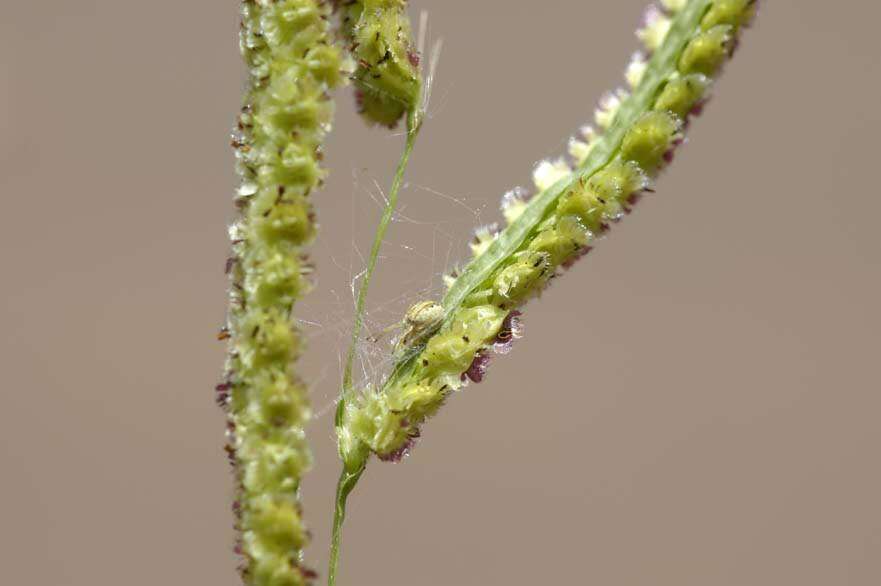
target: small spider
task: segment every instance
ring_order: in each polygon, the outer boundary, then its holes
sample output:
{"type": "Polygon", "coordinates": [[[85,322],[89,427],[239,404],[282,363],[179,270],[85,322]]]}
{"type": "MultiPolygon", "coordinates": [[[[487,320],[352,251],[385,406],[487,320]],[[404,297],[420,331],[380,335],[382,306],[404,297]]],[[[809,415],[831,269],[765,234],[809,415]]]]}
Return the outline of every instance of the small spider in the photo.
{"type": "Polygon", "coordinates": [[[443,306],[432,301],[421,301],[411,306],[407,311],[402,321],[387,328],[371,340],[375,342],[388,332],[398,328],[405,328],[404,333],[395,341],[395,351],[399,352],[407,348],[415,346],[435,331],[443,322],[445,315],[443,306]]]}
{"type": "Polygon", "coordinates": [[[424,301],[412,305],[405,315],[404,324],[408,329],[401,337],[397,343],[398,349],[415,345],[427,335],[430,335],[444,321],[445,313],[443,306],[431,301],[424,301]]]}

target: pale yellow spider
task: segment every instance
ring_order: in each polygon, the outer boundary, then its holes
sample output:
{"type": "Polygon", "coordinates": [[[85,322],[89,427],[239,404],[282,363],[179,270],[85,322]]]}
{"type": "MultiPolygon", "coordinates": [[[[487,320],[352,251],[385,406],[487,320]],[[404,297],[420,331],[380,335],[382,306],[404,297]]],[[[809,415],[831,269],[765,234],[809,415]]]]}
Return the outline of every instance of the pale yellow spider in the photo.
{"type": "Polygon", "coordinates": [[[395,342],[395,353],[416,345],[423,339],[435,331],[439,325],[444,321],[445,313],[443,306],[433,301],[421,301],[411,306],[407,311],[402,321],[387,328],[371,339],[376,342],[385,334],[400,327],[407,328],[395,342]]]}

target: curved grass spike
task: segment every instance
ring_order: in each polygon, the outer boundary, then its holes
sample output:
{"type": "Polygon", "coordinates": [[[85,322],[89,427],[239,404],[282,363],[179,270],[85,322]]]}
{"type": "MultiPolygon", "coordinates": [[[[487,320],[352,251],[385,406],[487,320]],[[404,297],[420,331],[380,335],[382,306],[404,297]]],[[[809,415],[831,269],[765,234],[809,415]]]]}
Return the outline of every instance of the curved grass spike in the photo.
{"type": "Polygon", "coordinates": [[[356,89],[360,113],[369,123],[394,127],[407,112],[414,111],[420,98],[421,83],[419,68],[420,58],[412,39],[411,25],[406,12],[407,0],[336,0],[341,13],[342,31],[349,43],[350,51],[357,64],[353,78],[356,89]]]}
{"type": "Polygon", "coordinates": [[[755,0],[665,0],[663,10],[654,6],[648,11],[645,26],[637,33],[650,57],[638,54],[627,70],[633,93],[621,90],[602,100],[596,118],[604,133],[583,130],[585,140],[575,139],[569,146],[575,160],[574,169],[563,161],[541,163],[533,174],[538,192],[530,201],[515,191],[504,199],[504,212],[509,224],[501,233],[483,233],[474,249],[477,255],[451,283],[443,302],[445,317],[441,325],[409,348],[380,389],[367,389],[355,400],[347,401],[339,417],[339,446],[344,468],[336,507],[345,509],[345,500],[361,476],[371,453],[384,460],[399,460],[420,434],[420,425],[440,408],[447,397],[469,381],[481,382],[491,353],[505,353],[520,333],[518,308],[541,292],[553,278],[587,252],[599,235],[631,209],[640,193],[649,190],[649,179],[671,160],[673,150],[681,141],[689,114],[698,113],[723,62],[732,54],[741,27],[753,17],[755,0]]]}
{"type": "Polygon", "coordinates": [[[309,288],[310,265],[304,254],[316,230],[310,195],[323,181],[321,146],[332,120],[333,106],[327,93],[343,81],[340,52],[331,42],[328,4],[320,0],[243,0],[240,46],[248,71],[248,86],[233,142],[241,182],[234,201],[241,214],[230,229],[232,255],[226,264],[231,281],[229,319],[219,338],[229,340],[229,352],[223,382],[217,386],[217,401],[228,413],[228,453],[235,472],[238,493],[233,507],[240,537],[235,550],[244,558],[240,569],[244,583],[253,586],[302,586],[310,583],[315,574],[302,564],[302,552],[310,536],[303,522],[298,492],[301,478],[312,462],[303,428],[310,416],[306,387],[291,368],[303,342],[293,322],[292,306],[309,288]]]}

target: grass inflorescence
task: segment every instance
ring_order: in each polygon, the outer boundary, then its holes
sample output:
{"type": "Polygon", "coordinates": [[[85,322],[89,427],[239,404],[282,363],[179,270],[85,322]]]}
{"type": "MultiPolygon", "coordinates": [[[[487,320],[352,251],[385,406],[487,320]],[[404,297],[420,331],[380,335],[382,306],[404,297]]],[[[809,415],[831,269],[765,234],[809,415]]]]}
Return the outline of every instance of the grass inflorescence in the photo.
{"type": "Polygon", "coordinates": [[[356,68],[353,77],[360,112],[368,123],[393,127],[408,113],[414,110],[420,97],[421,86],[420,71],[420,57],[412,38],[412,27],[408,17],[406,0],[337,0],[342,26],[342,31],[347,41],[349,50],[356,63],[356,68]]]}
{"type": "Polygon", "coordinates": [[[311,415],[305,386],[293,369],[292,362],[301,350],[302,337],[293,322],[293,304],[308,290],[311,267],[305,253],[317,229],[310,196],[323,182],[321,147],[334,113],[329,91],[343,82],[340,51],[332,42],[328,4],[319,0],[245,0],[242,4],[241,51],[248,70],[248,86],[233,140],[241,182],[234,201],[240,213],[230,230],[233,252],[226,265],[231,281],[229,319],[220,336],[230,342],[224,380],[217,386],[217,400],[228,414],[228,452],[235,471],[237,495],[234,507],[239,538],[235,550],[244,558],[240,568],[244,582],[254,586],[298,586],[310,583],[315,574],[302,564],[302,552],[309,539],[299,500],[300,479],[312,462],[303,427],[311,415]]]}
{"type": "Polygon", "coordinates": [[[591,249],[596,239],[630,211],[641,194],[651,190],[651,180],[671,161],[674,150],[681,142],[690,117],[701,109],[713,81],[732,54],[742,27],[749,22],[755,10],[755,0],[667,0],[662,7],[651,7],[638,34],[644,50],[634,56],[625,76],[631,87],[607,94],[594,115],[597,128],[586,128],[570,144],[571,163],[564,160],[540,163],[534,173],[537,193],[530,198],[518,191],[506,196],[503,211],[508,224],[504,231],[480,231],[472,247],[476,256],[462,271],[448,279],[449,289],[442,302],[444,316],[437,328],[406,349],[383,386],[365,389],[356,400],[346,402],[339,428],[339,444],[345,470],[341,504],[364,470],[370,454],[385,460],[399,460],[421,434],[421,425],[438,411],[450,394],[471,382],[481,382],[491,355],[506,352],[520,331],[519,316],[524,304],[542,292],[550,282],[591,249]]]}

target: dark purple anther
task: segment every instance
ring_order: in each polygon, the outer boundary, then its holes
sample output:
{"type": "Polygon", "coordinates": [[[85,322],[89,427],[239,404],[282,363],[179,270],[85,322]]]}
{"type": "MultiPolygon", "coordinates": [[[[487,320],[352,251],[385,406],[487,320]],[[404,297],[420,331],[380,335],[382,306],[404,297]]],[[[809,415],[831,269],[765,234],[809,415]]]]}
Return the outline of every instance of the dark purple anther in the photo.
{"type": "Polygon", "coordinates": [[[592,249],[591,247],[582,247],[574,256],[568,259],[561,264],[562,268],[566,270],[570,269],[575,263],[583,257],[587,255],[592,249]]]}
{"type": "Polygon", "coordinates": [[[695,103],[688,115],[696,117],[702,115],[704,109],[709,98],[705,98],[695,103]]]}
{"type": "Polygon", "coordinates": [[[234,467],[236,466],[236,459],[235,448],[231,444],[227,444],[224,446],[224,450],[226,453],[229,464],[234,467]]]}
{"type": "Polygon", "coordinates": [[[522,321],[520,320],[521,312],[515,310],[509,313],[503,322],[501,329],[496,338],[493,349],[497,354],[507,354],[512,349],[514,341],[522,337],[523,333],[522,321]]]}
{"type": "Polygon", "coordinates": [[[229,400],[229,391],[233,386],[228,382],[226,383],[221,383],[214,388],[215,393],[214,399],[217,403],[218,407],[225,407],[229,400]]]}
{"type": "Polygon", "coordinates": [[[222,407],[226,405],[230,397],[230,393],[229,392],[232,387],[232,384],[228,382],[218,384],[215,388],[215,393],[216,391],[215,400],[218,405],[222,407]]]}
{"type": "Polygon", "coordinates": [[[684,143],[685,139],[683,138],[678,138],[673,140],[669,149],[665,153],[663,158],[664,158],[665,163],[669,164],[673,161],[675,153],[678,147],[684,143]]]}
{"type": "MultiPolygon", "coordinates": [[[[412,447],[421,434],[418,428],[414,427],[408,430],[408,438],[402,446],[396,450],[387,454],[376,454],[381,461],[395,463],[399,462],[408,455],[412,447]]],[[[402,426],[406,427],[410,425],[407,420],[402,421],[402,426]]]]}
{"type": "Polygon", "coordinates": [[[319,574],[315,571],[310,568],[301,567],[300,570],[303,577],[307,580],[314,580],[318,578],[319,574]]]}
{"type": "Polygon", "coordinates": [[[476,355],[467,371],[462,374],[462,380],[470,379],[473,383],[481,383],[486,374],[486,373],[490,359],[490,354],[484,351],[479,351],[476,355]]]}

